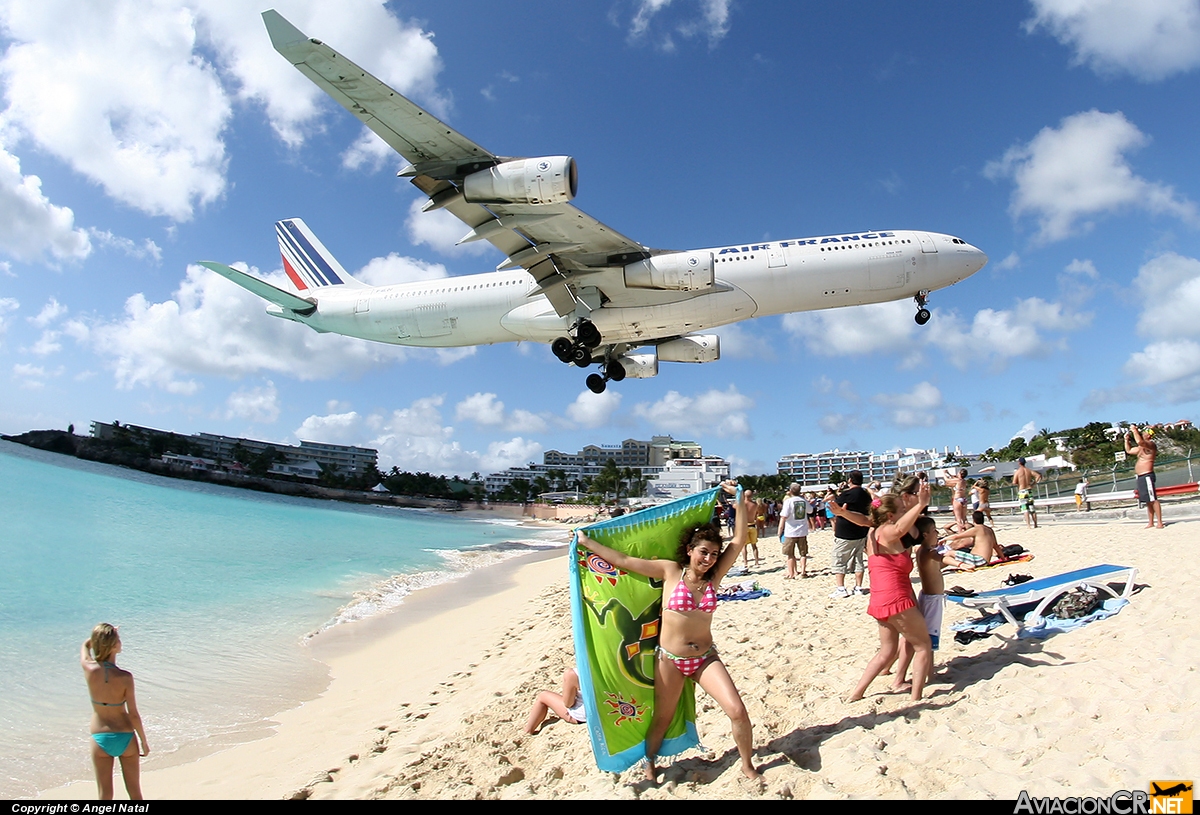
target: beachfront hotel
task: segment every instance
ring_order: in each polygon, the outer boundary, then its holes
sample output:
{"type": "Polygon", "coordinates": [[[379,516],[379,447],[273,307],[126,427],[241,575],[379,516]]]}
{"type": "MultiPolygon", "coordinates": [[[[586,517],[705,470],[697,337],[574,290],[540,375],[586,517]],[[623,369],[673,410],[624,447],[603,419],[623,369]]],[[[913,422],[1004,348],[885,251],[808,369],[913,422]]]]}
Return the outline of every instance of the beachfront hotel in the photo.
{"type": "Polygon", "coordinates": [[[828,484],[832,473],[840,472],[843,476],[853,470],[862,471],[866,482],[889,482],[897,475],[945,467],[949,458],[960,458],[962,454],[957,446],[952,452],[947,448],[940,453],[935,449],[897,449],[880,453],[864,451],[841,451],[837,449],[820,453],[795,453],[783,456],[777,462],[778,472],[803,486],[805,490],[816,490],[828,484]]]}

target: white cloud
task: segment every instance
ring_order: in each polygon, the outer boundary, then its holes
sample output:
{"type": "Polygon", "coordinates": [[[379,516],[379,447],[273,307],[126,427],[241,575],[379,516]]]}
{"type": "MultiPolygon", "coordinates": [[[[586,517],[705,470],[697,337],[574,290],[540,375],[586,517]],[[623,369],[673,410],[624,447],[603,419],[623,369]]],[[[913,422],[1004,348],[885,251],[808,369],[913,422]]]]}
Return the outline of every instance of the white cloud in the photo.
{"type": "Polygon", "coordinates": [[[873,401],[885,408],[887,418],[892,425],[902,429],[917,427],[931,427],[951,421],[964,421],[966,412],[960,408],[946,404],[942,392],[928,381],[917,383],[909,392],[896,394],[878,394],[873,397],[873,401]]]}
{"type": "Polygon", "coordinates": [[[267,424],[275,422],[280,413],[278,393],[273,383],[268,380],[262,387],[241,389],[230,394],[226,402],[227,408],[225,416],[228,419],[244,419],[259,424],[267,424]]]}
{"type": "MultiPolygon", "coordinates": [[[[690,39],[700,36],[707,37],[710,47],[715,47],[729,31],[731,0],[697,0],[699,15],[691,10],[693,3],[683,3],[690,9],[682,15],[676,15],[674,21],[662,23],[669,31],[658,36],[659,47],[669,52],[675,49],[674,34],[690,39]]],[[[637,40],[648,36],[656,18],[660,19],[674,0],[638,0],[636,11],[629,27],[629,40],[637,40]]]]}
{"type": "Polygon", "coordinates": [[[342,160],[343,167],[350,170],[366,169],[373,172],[378,172],[390,161],[397,164],[404,159],[389,145],[365,125],[357,140],[343,153],[342,160]]]}
{"type": "Polygon", "coordinates": [[[29,321],[39,328],[44,328],[52,322],[67,313],[67,307],[59,303],[56,298],[51,297],[43,307],[37,316],[29,318],[29,321]]]}
{"type": "Polygon", "coordinates": [[[1143,309],[1138,319],[1137,331],[1144,336],[1168,340],[1180,337],[1200,337],[1200,264],[1200,260],[1171,253],[1166,253],[1148,261],[1140,268],[1134,284],[1143,302],[1143,309]]]}
{"type": "MultiPolygon", "coordinates": [[[[224,138],[234,99],[262,104],[275,131],[288,146],[300,146],[308,132],[319,126],[318,113],[333,106],[324,93],[272,49],[259,15],[262,7],[247,0],[185,0],[179,4],[127,0],[85,5],[67,0],[10,0],[0,10],[0,23],[11,41],[0,62],[9,105],[5,121],[41,148],[100,186],[113,198],[146,212],[182,221],[226,192],[227,159],[224,138]]],[[[435,78],[441,66],[430,34],[392,16],[381,0],[348,0],[335,4],[306,0],[285,0],[279,4],[296,25],[333,44],[401,92],[419,97],[437,113],[449,107],[437,92],[435,78]]],[[[347,154],[347,160],[371,150],[358,142],[347,154]]]]}
{"type": "Polygon", "coordinates": [[[1017,252],[1012,252],[1002,260],[995,264],[994,268],[997,270],[1008,270],[1019,267],[1021,263],[1021,259],[1017,252]]]}
{"type": "Polygon", "coordinates": [[[1057,129],[1046,127],[1028,143],[1010,148],[1001,159],[987,163],[984,174],[991,179],[1012,178],[1016,185],[1010,203],[1010,212],[1015,219],[1030,215],[1038,221],[1037,242],[1045,243],[1056,241],[1093,228],[1092,217],[1132,207],[1157,214],[1170,214],[1194,225],[1200,225],[1200,216],[1194,203],[1167,185],[1146,180],[1134,174],[1124,154],[1146,145],[1150,139],[1120,113],[1104,113],[1092,110],[1064,118],[1057,129]]]}
{"type": "Polygon", "coordinates": [[[1165,253],[1146,262],[1139,270],[1133,285],[1144,303],[1137,324],[1138,333],[1155,340],[1132,354],[1122,368],[1127,381],[1109,390],[1093,391],[1084,404],[1092,408],[1120,401],[1177,403],[1200,399],[1200,324],[1195,318],[1200,312],[1200,260],[1171,253],[1165,253]]]}
{"type": "Polygon", "coordinates": [[[355,410],[341,413],[333,413],[322,416],[313,415],[306,418],[293,434],[299,440],[330,444],[353,445],[362,445],[366,426],[363,419],[355,410]]]}
{"type": "Polygon", "coordinates": [[[355,273],[354,277],[369,285],[376,286],[441,279],[449,275],[443,265],[431,263],[391,253],[385,257],[376,257],[355,273]]]}
{"type": "MultiPolygon", "coordinates": [[[[441,65],[431,34],[414,24],[401,22],[388,11],[383,0],[345,0],[336,4],[314,0],[281,0],[273,5],[306,35],[320,39],[404,95],[419,99],[436,114],[444,116],[449,104],[437,91],[436,77],[441,65]]],[[[271,125],[285,143],[297,147],[317,124],[322,108],[347,115],[272,48],[259,15],[263,5],[241,0],[190,0],[207,43],[218,51],[218,63],[235,81],[237,98],[264,103],[271,125]]]]}
{"type": "Polygon", "coordinates": [[[1073,259],[1071,263],[1066,266],[1064,270],[1067,274],[1084,277],[1093,280],[1098,278],[1099,274],[1093,262],[1089,259],[1081,260],[1077,259],[1073,259]]]}
{"type": "Polygon", "coordinates": [[[909,364],[920,357],[917,327],[913,319],[915,309],[909,301],[896,301],[885,303],[784,315],[783,326],[786,331],[804,341],[809,352],[821,356],[841,356],[875,354],[901,354],[909,364]]]}
{"type": "Polygon", "coordinates": [[[196,53],[196,17],[182,6],[124,0],[102,4],[80,4],[64,0],[16,0],[3,8],[3,24],[12,42],[0,62],[9,105],[5,118],[43,149],[102,186],[111,197],[149,213],[187,221],[195,209],[214,200],[225,191],[225,149],[220,137],[232,110],[212,66],[196,53]]]}
{"type": "Polygon", "coordinates": [[[955,313],[938,313],[926,328],[928,341],[942,350],[955,365],[964,370],[989,359],[997,366],[1003,366],[1010,358],[1044,356],[1062,345],[1053,343],[1047,334],[1072,332],[1089,325],[1092,314],[1074,312],[1060,304],[1033,297],[1018,301],[1012,310],[982,309],[975,314],[968,327],[955,313]]]}
{"type": "Polygon", "coordinates": [[[536,442],[516,437],[508,441],[490,443],[487,452],[479,457],[479,472],[493,472],[526,464],[531,461],[536,461],[541,458],[543,451],[542,445],[536,442]]]}
{"type": "Polygon", "coordinates": [[[45,368],[28,364],[18,363],[13,366],[13,376],[18,379],[18,384],[22,389],[31,390],[40,390],[44,388],[48,378],[62,375],[63,367],[48,372],[45,368]]]}
{"type": "Polygon", "coordinates": [[[5,314],[8,312],[17,310],[19,307],[19,301],[13,298],[4,297],[0,297],[0,339],[2,339],[8,328],[10,321],[6,319],[5,314]]]}
{"type": "Polygon", "coordinates": [[[771,343],[752,328],[744,324],[737,323],[719,327],[716,331],[720,338],[720,348],[722,358],[746,359],[756,359],[762,361],[776,360],[777,356],[771,343]]]}
{"type": "Polygon", "coordinates": [[[421,209],[427,199],[418,199],[411,203],[405,223],[410,241],[415,245],[425,244],[445,255],[481,255],[495,250],[485,239],[459,245],[455,245],[469,231],[468,227],[446,210],[440,209],[422,213],[421,209]]]}
{"type": "Polygon", "coordinates": [[[1010,441],[1018,437],[1018,436],[1022,438],[1027,442],[1031,440],[1038,432],[1038,428],[1035,422],[1031,420],[1024,425],[1015,433],[1010,436],[1010,441]]]}
{"type": "Polygon", "coordinates": [[[1153,343],[1132,355],[1124,367],[1126,374],[1142,385],[1149,387],[1170,386],[1172,392],[1182,388],[1191,395],[1183,398],[1171,398],[1170,401],[1183,401],[1195,398],[1200,380],[1200,344],[1191,339],[1178,339],[1153,343]]]}
{"type": "Polygon", "coordinates": [[[651,403],[640,403],[634,407],[634,414],[653,426],[655,432],[690,434],[712,433],[720,437],[741,438],[751,438],[752,432],[746,411],[754,407],[754,400],[738,392],[736,386],[732,385],[724,391],[712,389],[696,396],[685,396],[674,390],[669,391],[658,401],[651,403]]]}
{"type": "Polygon", "coordinates": [[[1153,81],[1200,66],[1200,6],[1193,0],[1032,0],[1035,15],[1023,24],[1028,32],[1043,28],[1065,45],[1073,48],[1073,64],[1085,64],[1101,75],[1127,73],[1143,81],[1153,81]]]}
{"type": "Polygon", "coordinates": [[[131,257],[138,259],[153,259],[156,263],[161,262],[162,250],[154,241],[148,238],[140,245],[128,238],[114,235],[111,231],[103,231],[92,228],[87,231],[97,242],[101,246],[118,250],[131,257]]]}
{"type": "Polygon", "coordinates": [[[537,433],[545,431],[548,425],[545,419],[527,410],[519,409],[506,413],[504,403],[498,400],[496,394],[479,392],[465,398],[455,406],[455,422],[470,421],[481,427],[502,427],[511,432],[537,433]]]}
{"type": "Polygon", "coordinates": [[[566,409],[567,417],[576,424],[584,428],[597,428],[608,424],[619,406],[621,399],[621,394],[609,389],[600,394],[595,394],[588,390],[584,390],[577,397],[566,409]]]}
{"type": "Polygon", "coordinates": [[[75,227],[72,209],[53,205],[41,190],[41,180],[37,176],[21,174],[19,159],[0,147],[0,249],[21,260],[37,260],[47,253],[58,260],[81,260],[89,255],[92,248],[86,231],[75,227]]]}
{"type": "Polygon", "coordinates": [[[455,428],[443,424],[441,409],[444,404],[444,395],[435,395],[416,399],[406,408],[363,416],[354,411],[308,417],[293,434],[299,439],[328,443],[359,445],[378,449],[380,454],[380,469],[386,471],[394,466],[406,471],[427,471],[435,473],[467,475],[474,471],[490,472],[540,459],[542,448],[539,443],[518,437],[490,442],[485,452],[465,450],[455,438],[455,428]]]}
{"type": "Polygon", "coordinates": [[[41,336],[28,350],[32,353],[39,356],[46,356],[61,350],[61,344],[58,340],[60,332],[47,330],[42,332],[41,336]]]}
{"type": "MultiPolygon", "coordinates": [[[[99,353],[110,358],[119,388],[153,384],[175,393],[194,393],[200,385],[190,377],[197,375],[237,377],[271,371],[309,380],[351,375],[406,358],[406,349],[329,334],[319,334],[302,326],[267,316],[261,299],[201,267],[189,265],[186,276],[171,299],[156,304],[140,293],[127,298],[124,315],[116,320],[91,324],[85,336],[99,353]]],[[[265,276],[266,280],[285,289],[289,284],[281,273],[265,276]]]]}

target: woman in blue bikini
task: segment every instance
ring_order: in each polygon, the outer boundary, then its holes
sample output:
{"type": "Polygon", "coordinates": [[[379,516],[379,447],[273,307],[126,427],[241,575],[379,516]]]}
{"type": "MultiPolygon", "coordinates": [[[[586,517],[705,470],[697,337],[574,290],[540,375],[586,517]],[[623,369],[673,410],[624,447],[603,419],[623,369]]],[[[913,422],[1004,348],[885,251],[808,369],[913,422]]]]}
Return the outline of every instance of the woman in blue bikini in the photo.
{"type": "MultiPolygon", "coordinates": [[[[732,543],[723,549],[719,530],[711,524],[691,529],[683,535],[676,561],[661,559],[648,560],[627,555],[591,540],[580,531],[578,538],[580,545],[597,554],[616,567],[663,581],[664,599],[654,678],[655,711],[646,739],[646,779],[656,783],[656,757],[687,679],[692,679],[716,700],[731,720],[734,738],[741,758],[741,770],[750,779],[760,778],[752,762],[752,725],[741,698],[713,643],[711,624],[717,605],[716,588],[738,557],[747,541],[747,530],[757,510],[750,491],[746,490],[736,503],[736,516],[732,543]]],[[[721,487],[733,494],[737,485],[726,481],[721,487]]]]}
{"type": "Polygon", "coordinates": [[[119,758],[126,789],[131,800],[141,800],[139,756],[148,755],[149,749],[141,719],[136,705],[132,673],[116,667],[115,659],[122,646],[116,627],[102,622],[94,628],[90,639],[83,643],[80,657],[93,708],[90,730],[93,741],[91,750],[100,800],[111,800],[114,794],[113,779],[114,759],[119,758]]]}

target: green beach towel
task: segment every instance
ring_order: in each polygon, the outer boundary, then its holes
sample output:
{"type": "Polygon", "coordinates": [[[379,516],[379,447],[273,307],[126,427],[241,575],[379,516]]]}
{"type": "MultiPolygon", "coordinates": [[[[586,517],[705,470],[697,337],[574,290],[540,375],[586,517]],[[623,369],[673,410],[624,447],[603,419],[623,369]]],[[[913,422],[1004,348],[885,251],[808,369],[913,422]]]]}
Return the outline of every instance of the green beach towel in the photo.
{"type": "MultiPolygon", "coordinates": [[[[577,666],[594,755],[600,770],[621,773],[645,757],[644,743],[653,715],[655,649],[658,643],[663,591],[661,582],[618,569],[571,541],[570,576],[573,631],[577,666]]],[[[582,528],[589,538],[619,551],[644,559],[674,559],[683,529],[710,522],[718,489],[714,489],[582,528]]],[[[659,753],[671,756],[698,744],[695,722],[694,682],[686,683],[675,715],[659,753]]]]}

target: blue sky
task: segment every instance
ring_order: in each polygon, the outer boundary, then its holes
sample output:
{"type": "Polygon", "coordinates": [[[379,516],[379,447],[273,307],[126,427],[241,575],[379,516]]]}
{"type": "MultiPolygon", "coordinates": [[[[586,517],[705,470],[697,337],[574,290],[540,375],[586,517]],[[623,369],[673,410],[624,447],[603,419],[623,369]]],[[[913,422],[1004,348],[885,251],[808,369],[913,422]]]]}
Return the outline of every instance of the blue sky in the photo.
{"type": "Polygon", "coordinates": [[[483,3],[278,0],[279,11],[497,154],[526,156],[572,154],[580,165],[578,207],[647,246],[684,249],[871,229],[920,229],[957,234],[990,254],[985,270],[932,298],[933,321],[916,327],[911,302],[761,319],[722,329],[723,359],[708,365],[663,364],[657,379],[625,381],[597,397],[543,345],[515,344],[447,351],[395,348],[322,334],[264,315],[262,301],[193,264],[199,260],[242,261],[264,277],[282,278],[272,223],[302,216],[351,273],[376,283],[488,271],[502,259],[487,245],[453,248],[463,227],[416,211],[420,194],[394,173],[403,162],[271,50],[256,4],[238,1],[89,3],[0,1],[0,383],[0,432],[118,419],[186,432],[211,431],[294,443],[298,438],[378,447],[383,467],[465,474],[540,460],[542,451],[669,432],[732,459],[737,471],[768,472],[783,453],[944,446],[979,452],[1026,429],[1070,427],[1090,420],[1194,418],[1200,394],[1200,171],[1194,144],[1200,128],[1200,3],[1195,0],[1036,0],[1014,3],[761,4],[726,0],[483,3]]]}

